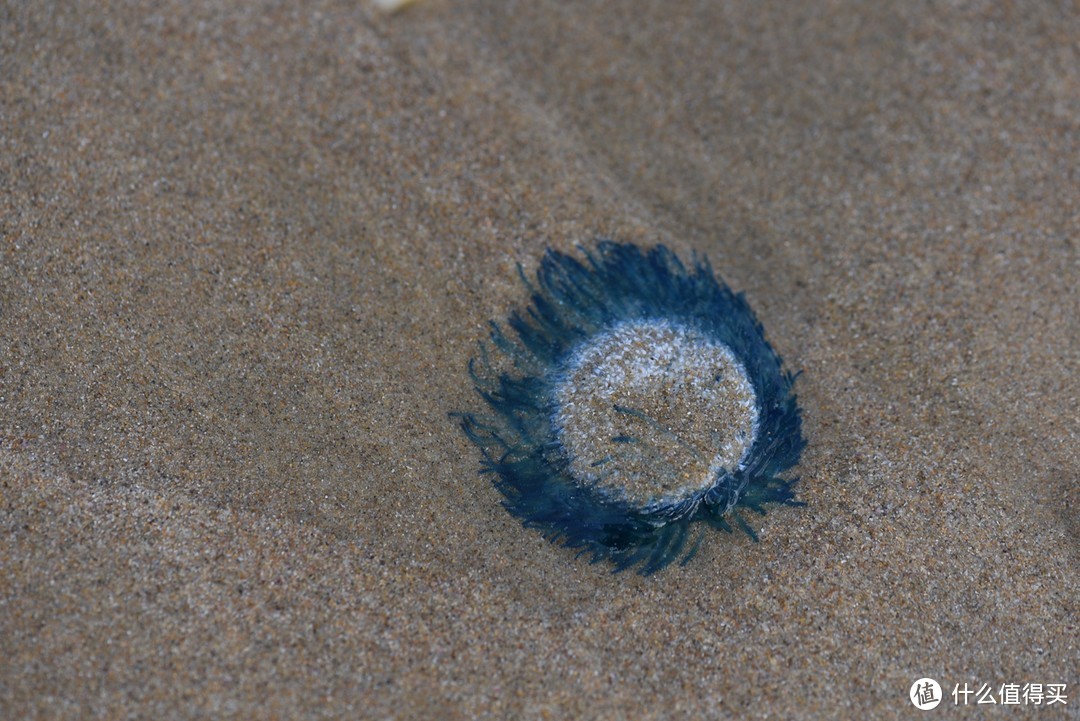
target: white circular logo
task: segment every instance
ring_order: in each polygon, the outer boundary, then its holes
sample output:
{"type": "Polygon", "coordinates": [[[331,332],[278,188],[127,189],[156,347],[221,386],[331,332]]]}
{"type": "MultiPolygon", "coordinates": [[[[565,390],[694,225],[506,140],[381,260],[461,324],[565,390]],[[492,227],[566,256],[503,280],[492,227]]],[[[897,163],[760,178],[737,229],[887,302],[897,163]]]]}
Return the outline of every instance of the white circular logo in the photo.
{"type": "Polygon", "coordinates": [[[909,692],[909,697],[914,706],[922,710],[929,710],[938,706],[942,699],[942,691],[940,686],[934,679],[928,678],[921,678],[913,683],[909,692]]]}

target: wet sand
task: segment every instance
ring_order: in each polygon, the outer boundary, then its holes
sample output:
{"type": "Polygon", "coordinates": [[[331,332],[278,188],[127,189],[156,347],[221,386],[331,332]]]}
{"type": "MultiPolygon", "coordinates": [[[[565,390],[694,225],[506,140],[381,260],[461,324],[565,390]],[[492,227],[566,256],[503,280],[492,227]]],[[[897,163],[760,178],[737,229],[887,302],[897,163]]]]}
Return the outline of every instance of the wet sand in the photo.
{"type": "Polygon", "coordinates": [[[986,707],[953,707],[953,684],[1067,683],[1068,705],[1027,710],[1035,718],[1077,717],[1080,706],[1080,428],[1076,414],[1080,365],[1080,15],[1075,8],[888,4],[447,2],[423,0],[392,16],[353,2],[56,6],[33,2],[0,8],[0,716],[7,718],[911,718],[908,687],[923,675],[941,681],[950,717],[983,717],[986,707]],[[706,255],[730,286],[744,292],[797,381],[808,445],[799,467],[801,507],[752,518],[761,542],[716,533],[691,563],[646,578],[593,564],[519,526],[479,468],[479,454],[446,414],[480,408],[465,369],[488,325],[527,299],[515,266],[531,271],[546,247],[569,251],[600,236],[706,255]]]}

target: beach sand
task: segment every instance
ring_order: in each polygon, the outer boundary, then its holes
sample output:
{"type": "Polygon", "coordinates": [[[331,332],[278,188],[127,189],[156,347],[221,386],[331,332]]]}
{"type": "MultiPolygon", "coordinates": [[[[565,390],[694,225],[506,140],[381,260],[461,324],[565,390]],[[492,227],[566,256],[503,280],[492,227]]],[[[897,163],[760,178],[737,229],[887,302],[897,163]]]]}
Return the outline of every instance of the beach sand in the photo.
{"type": "Polygon", "coordinates": [[[1027,710],[1033,719],[1080,718],[1080,422],[1080,173],[1080,14],[1074,5],[981,3],[517,2],[422,0],[393,15],[358,2],[4,4],[0,20],[0,718],[912,718],[908,689],[921,676],[940,681],[949,718],[1005,716],[1009,708],[953,704],[954,685],[1067,684],[1068,704],[1027,710]],[[546,247],[568,251],[601,237],[701,254],[754,308],[771,342],[794,372],[808,446],[797,469],[802,507],[750,518],[760,539],[713,533],[690,564],[645,577],[591,564],[512,518],[449,412],[481,409],[465,368],[489,326],[528,299],[516,265],[531,273],[546,247]]]}

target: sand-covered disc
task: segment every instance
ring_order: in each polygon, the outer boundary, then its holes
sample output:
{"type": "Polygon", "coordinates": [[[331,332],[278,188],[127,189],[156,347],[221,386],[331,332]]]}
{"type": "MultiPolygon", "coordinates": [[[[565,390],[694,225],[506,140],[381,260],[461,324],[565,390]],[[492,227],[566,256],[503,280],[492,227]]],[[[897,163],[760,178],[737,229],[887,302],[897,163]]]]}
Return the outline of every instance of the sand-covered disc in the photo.
{"type": "Polygon", "coordinates": [[[576,350],[555,390],[557,408],[553,421],[575,478],[621,500],[637,505],[678,501],[711,487],[720,475],[739,466],[753,442],[758,415],[755,393],[744,369],[728,347],[695,331],[666,321],[625,322],[589,340],[576,350]]]}

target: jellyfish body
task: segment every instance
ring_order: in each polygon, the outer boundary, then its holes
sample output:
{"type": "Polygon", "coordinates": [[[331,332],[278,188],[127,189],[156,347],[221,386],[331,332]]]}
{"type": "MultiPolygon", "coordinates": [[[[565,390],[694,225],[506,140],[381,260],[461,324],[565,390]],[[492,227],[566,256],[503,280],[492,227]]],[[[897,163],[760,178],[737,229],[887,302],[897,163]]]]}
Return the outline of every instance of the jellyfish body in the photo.
{"type": "Polygon", "coordinates": [[[483,452],[481,472],[492,476],[510,512],[551,539],[591,555],[593,561],[609,559],[618,571],[632,566],[649,575],[676,560],[687,563],[697,552],[707,526],[731,532],[733,523],[757,540],[740,510],[764,513],[766,504],[796,505],[791,481],[779,476],[796,464],[805,444],[793,383],[745,300],[717,279],[706,260],[696,260],[689,269],[664,245],[644,251],[633,245],[602,241],[583,260],[550,249],[542,259],[534,283],[521,276],[532,296],[525,310],[512,313],[504,324],[492,323],[491,335],[469,367],[485,411],[456,414],[465,433],[483,452]]]}

